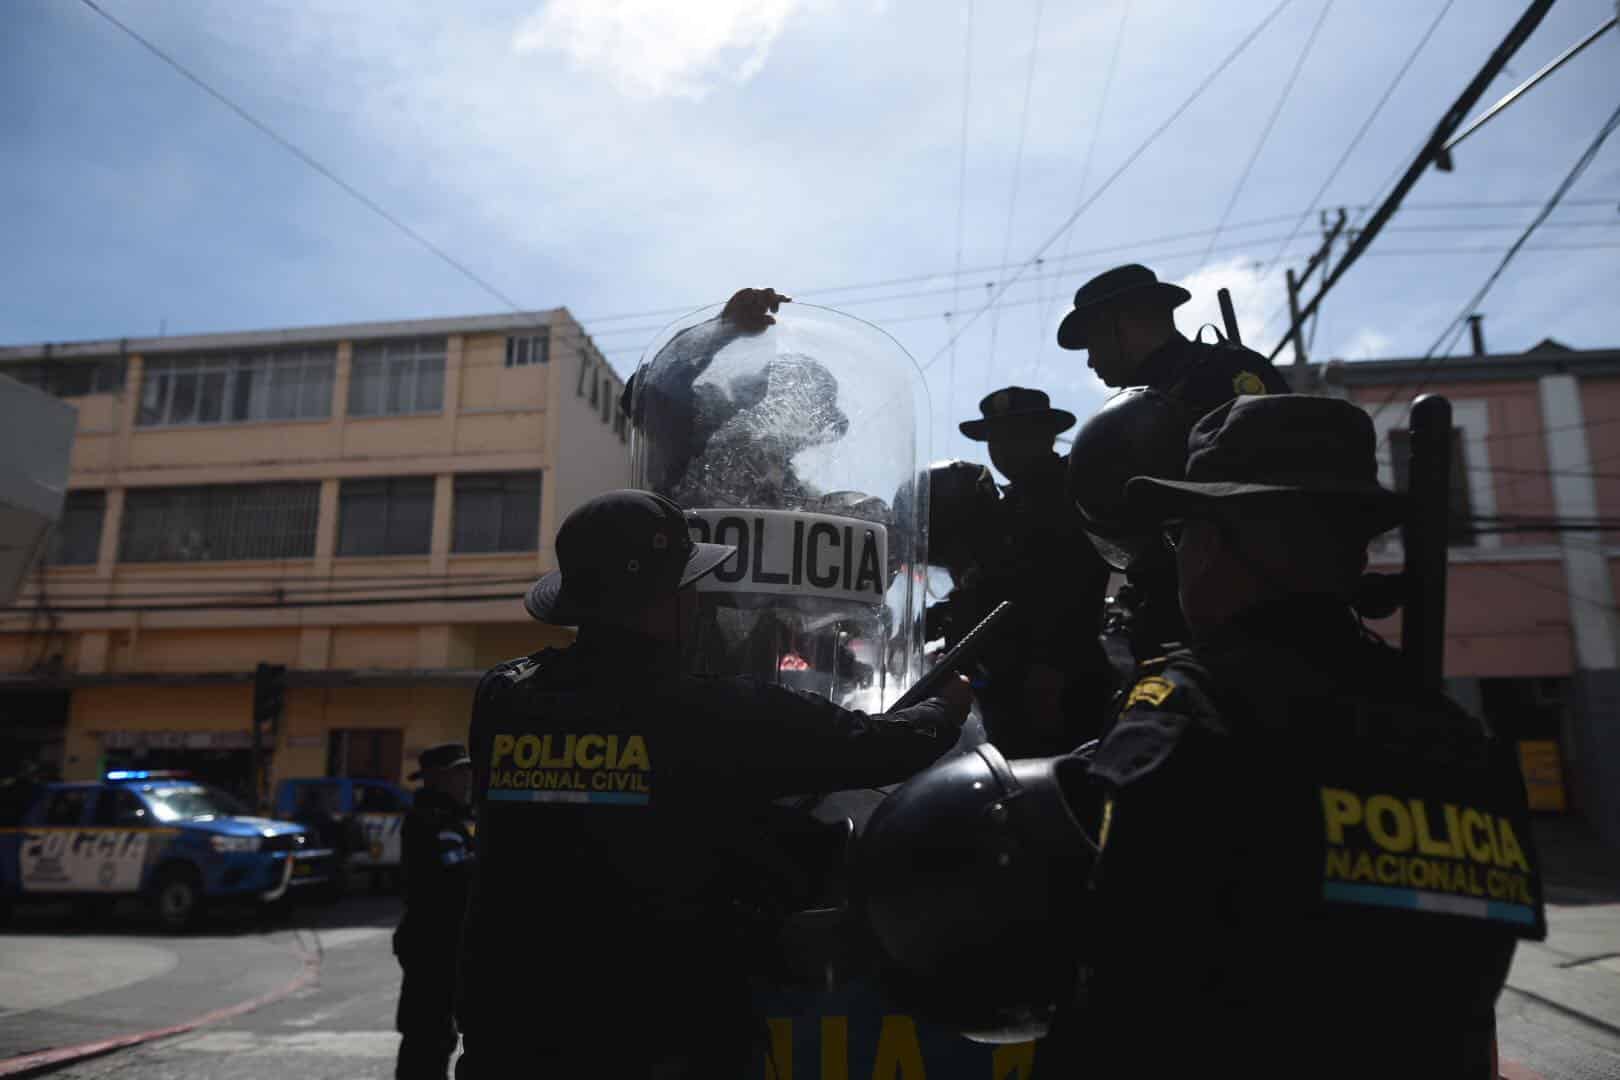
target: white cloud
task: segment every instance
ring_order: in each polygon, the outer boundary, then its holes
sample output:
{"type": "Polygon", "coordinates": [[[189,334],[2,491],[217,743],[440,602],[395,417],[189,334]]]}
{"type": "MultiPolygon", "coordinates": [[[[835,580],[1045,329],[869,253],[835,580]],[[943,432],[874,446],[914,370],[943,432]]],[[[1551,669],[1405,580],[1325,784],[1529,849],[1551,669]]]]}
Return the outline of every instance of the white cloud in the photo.
{"type": "Polygon", "coordinates": [[[1370,328],[1364,328],[1358,332],[1345,349],[1344,358],[1348,360],[1370,359],[1388,355],[1388,351],[1393,342],[1391,337],[1370,328]]]}
{"type": "Polygon", "coordinates": [[[1240,330],[1245,343],[1252,348],[1268,347],[1276,334],[1286,327],[1286,292],[1283,276],[1277,272],[1263,276],[1253,259],[1237,257],[1228,260],[1210,264],[1178,282],[1192,293],[1192,299],[1176,312],[1180,330],[1190,336],[1206,323],[1224,327],[1217,294],[1222,287],[1230,290],[1240,330]]]}
{"type": "Polygon", "coordinates": [[[565,55],[577,68],[609,78],[623,94],[634,97],[683,97],[700,101],[718,82],[746,83],[761,71],[788,18],[804,5],[803,0],[623,0],[552,0],[522,23],[512,42],[518,52],[554,51],[565,55]]]}

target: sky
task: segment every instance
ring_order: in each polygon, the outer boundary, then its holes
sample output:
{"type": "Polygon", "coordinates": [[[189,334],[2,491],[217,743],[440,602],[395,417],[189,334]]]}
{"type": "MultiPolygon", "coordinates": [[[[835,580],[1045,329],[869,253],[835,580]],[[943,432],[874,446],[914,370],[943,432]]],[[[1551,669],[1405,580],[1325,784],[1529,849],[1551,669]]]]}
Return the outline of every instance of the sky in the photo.
{"type": "MultiPolygon", "coordinates": [[[[1178,318],[1184,333],[1217,319],[1214,290],[1232,288],[1246,340],[1269,350],[1285,325],[1283,267],[1301,267],[1320,239],[1316,210],[1348,206],[1352,222],[1393,180],[1525,6],[1522,0],[1455,1],[1319,202],[1316,193],[1447,0],[1293,0],[1160,137],[1132,156],[1277,0],[997,0],[464,0],[456,5],[408,0],[96,0],[97,4],[490,285],[475,283],[175,71],[80,0],[5,0],[0,5],[0,214],[10,256],[0,268],[0,343],[64,341],[267,328],[568,307],[623,375],[668,320],[748,286],[766,286],[873,321],[893,335],[927,373],[933,458],[974,455],[954,428],[989,390],[1031,384],[1084,417],[1108,392],[1053,336],[1075,287],[1109,265],[1140,260],[1196,294],[1178,318]]],[[[1392,224],[1325,300],[1310,359],[1421,356],[1454,318],[1620,102],[1620,32],[1612,31],[1461,146],[1454,173],[1425,173],[1392,224]]],[[[1492,350],[1524,349],[1549,336],[1584,349],[1620,344],[1620,136],[1614,137],[1481,307],[1492,350]]],[[[1613,0],[1562,0],[1485,95],[1476,112],[1613,13],[1613,0]]]]}

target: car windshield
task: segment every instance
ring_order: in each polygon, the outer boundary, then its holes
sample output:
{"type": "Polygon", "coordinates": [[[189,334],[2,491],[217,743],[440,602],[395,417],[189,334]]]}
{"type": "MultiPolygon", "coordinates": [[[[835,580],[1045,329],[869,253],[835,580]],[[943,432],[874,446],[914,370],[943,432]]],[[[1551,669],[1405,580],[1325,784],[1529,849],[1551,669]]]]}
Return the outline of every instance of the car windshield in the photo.
{"type": "Polygon", "coordinates": [[[158,820],[167,822],[229,816],[244,816],[250,812],[230,795],[218,789],[197,785],[171,786],[148,786],[140,788],[158,820]]]}

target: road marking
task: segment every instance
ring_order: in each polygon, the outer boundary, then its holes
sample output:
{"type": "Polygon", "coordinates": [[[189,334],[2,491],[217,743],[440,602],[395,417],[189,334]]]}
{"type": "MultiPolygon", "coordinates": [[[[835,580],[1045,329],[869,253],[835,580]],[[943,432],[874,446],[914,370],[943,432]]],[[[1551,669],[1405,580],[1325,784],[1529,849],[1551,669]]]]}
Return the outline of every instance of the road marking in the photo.
{"type": "Polygon", "coordinates": [[[392,928],[353,927],[318,931],[316,935],[323,949],[341,948],[372,941],[392,934],[392,928]]]}
{"type": "Polygon", "coordinates": [[[307,1054],[329,1059],[334,1058],[391,1060],[397,1056],[400,1035],[392,1030],[358,1030],[354,1031],[305,1031],[293,1033],[265,1035],[247,1031],[223,1031],[209,1032],[174,1043],[175,1049],[199,1053],[262,1056],[292,1054],[307,1054]]]}

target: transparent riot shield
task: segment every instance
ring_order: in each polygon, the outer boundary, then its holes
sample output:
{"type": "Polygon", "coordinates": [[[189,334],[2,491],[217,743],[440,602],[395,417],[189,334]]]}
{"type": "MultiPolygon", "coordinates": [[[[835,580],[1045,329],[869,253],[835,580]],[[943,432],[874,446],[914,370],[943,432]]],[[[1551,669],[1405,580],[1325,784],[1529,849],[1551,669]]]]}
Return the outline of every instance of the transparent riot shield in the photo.
{"type": "Polygon", "coordinates": [[[867,322],[824,308],[788,302],[764,331],[749,333],[710,308],[673,324],[651,345],[636,376],[631,400],[633,484],[672,498],[691,513],[694,539],[735,545],[738,553],[698,584],[700,613],[695,639],[682,644],[693,673],[750,675],[815,693],[847,707],[879,712],[915,681],[921,671],[925,559],[927,398],[920,370],[893,338],[867,322]]]}
{"type": "MultiPolygon", "coordinates": [[[[772,326],[750,333],[722,317],[718,305],[678,321],[651,343],[635,376],[630,402],[633,484],[672,499],[688,511],[695,540],[732,544],[738,552],[697,585],[698,626],[683,646],[686,666],[694,673],[750,675],[821,695],[845,707],[876,713],[888,707],[921,675],[923,663],[928,505],[927,396],[920,370],[903,348],[881,329],[839,312],[796,302],[781,305],[772,326]]],[[[757,988],[756,1007],[767,1020],[768,1046],[749,1074],[756,1077],[902,1075],[947,1080],[1028,1074],[1033,1044],[989,1048],[966,1042],[950,1030],[917,1022],[888,998],[875,971],[816,988],[788,979],[757,988]]],[[[846,819],[859,827],[884,794],[868,789],[794,803],[835,833],[846,819]]],[[[781,939],[790,953],[795,933],[816,925],[790,920],[781,939]]],[[[963,741],[983,741],[982,726],[974,722],[963,741]]]]}

